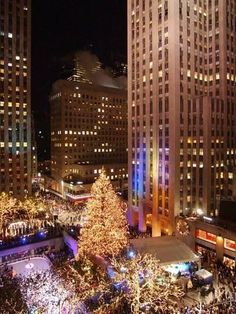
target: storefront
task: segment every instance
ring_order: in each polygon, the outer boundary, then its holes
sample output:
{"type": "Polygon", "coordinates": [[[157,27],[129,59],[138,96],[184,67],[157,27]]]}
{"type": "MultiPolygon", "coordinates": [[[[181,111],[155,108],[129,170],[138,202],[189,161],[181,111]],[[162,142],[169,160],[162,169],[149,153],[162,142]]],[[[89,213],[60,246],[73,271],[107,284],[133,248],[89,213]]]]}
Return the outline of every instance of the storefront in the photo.
{"type": "Polygon", "coordinates": [[[220,234],[218,235],[208,231],[201,229],[196,229],[195,232],[195,244],[196,252],[200,253],[204,253],[207,249],[207,251],[215,252],[217,259],[223,260],[225,262],[231,265],[235,265],[236,251],[236,241],[233,240],[225,237],[220,234]]]}
{"type": "Polygon", "coordinates": [[[225,238],[224,241],[224,248],[234,252],[236,252],[236,242],[232,240],[225,238]]]}
{"type": "Polygon", "coordinates": [[[216,243],[216,235],[215,235],[211,233],[200,229],[196,229],[196,238],[199,239],[200,239],[213,244],[215,245],[216,243]]]}

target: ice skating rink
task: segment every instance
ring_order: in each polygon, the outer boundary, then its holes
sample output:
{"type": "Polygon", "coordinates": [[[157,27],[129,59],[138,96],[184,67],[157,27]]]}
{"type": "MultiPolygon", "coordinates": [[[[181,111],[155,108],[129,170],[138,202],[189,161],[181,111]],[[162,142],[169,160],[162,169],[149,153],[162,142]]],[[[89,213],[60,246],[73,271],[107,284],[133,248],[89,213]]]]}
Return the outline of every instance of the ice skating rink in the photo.
{"type": "Polygon", "coordinates": [[[9,266],[13,267],[13,273],[18,276],[20,275],[22,276],[26,276],[30,274],[32,272],[41,272],[46,271],[50,269],[50,261],[45,257],[30,257],[32,258],[27,258],[23,260],[17,261],[9,264],[9,266]]]}

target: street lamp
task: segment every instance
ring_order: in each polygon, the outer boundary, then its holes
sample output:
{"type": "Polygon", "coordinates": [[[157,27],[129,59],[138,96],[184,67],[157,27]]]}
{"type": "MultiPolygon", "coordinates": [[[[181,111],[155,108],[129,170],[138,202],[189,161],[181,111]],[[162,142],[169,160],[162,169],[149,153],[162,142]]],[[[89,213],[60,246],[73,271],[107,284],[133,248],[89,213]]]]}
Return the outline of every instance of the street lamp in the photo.
{"type": "Polygon", "coordinates": [[[196,209],[196,211],[197,215],[202,216],[204,213],[202,209],[200,208],[196,209]]]}
{"type": "Polygon", "coordinates": [[[61,180],[61,191],[62,197],[64,200],[64,182],[65,181],[61,180]]]}

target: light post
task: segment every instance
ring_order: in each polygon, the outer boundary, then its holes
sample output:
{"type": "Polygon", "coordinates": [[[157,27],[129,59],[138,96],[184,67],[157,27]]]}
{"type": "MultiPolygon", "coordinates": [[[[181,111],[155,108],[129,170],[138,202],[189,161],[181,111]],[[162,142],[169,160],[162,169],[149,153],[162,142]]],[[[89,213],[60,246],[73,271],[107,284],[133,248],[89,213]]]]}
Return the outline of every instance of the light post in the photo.
{"type": "Polygon", "coordinates": [[[61,191],[62,197],[64,200],[64,182],[62,178],[61,183],[61,191]]]}
{"type": "Polygon", "coordinates": [[[198,216],[203,216],[204,215],[204,211],[200,208],[198,208],[197,207],[196,212],[198,216]]]}

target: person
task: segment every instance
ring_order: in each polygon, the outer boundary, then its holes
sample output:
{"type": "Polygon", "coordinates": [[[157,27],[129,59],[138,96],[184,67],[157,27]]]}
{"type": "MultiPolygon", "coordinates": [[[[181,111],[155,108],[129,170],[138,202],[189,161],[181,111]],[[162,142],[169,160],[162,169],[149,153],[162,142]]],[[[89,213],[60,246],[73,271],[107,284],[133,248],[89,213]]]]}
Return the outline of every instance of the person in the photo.
{"type": "Polygon", "coordinates": [[[191,279],[189,279],[187,284],[187,288],[190,289],[194,288],[193,287],[193,285],[191,279]]]}

